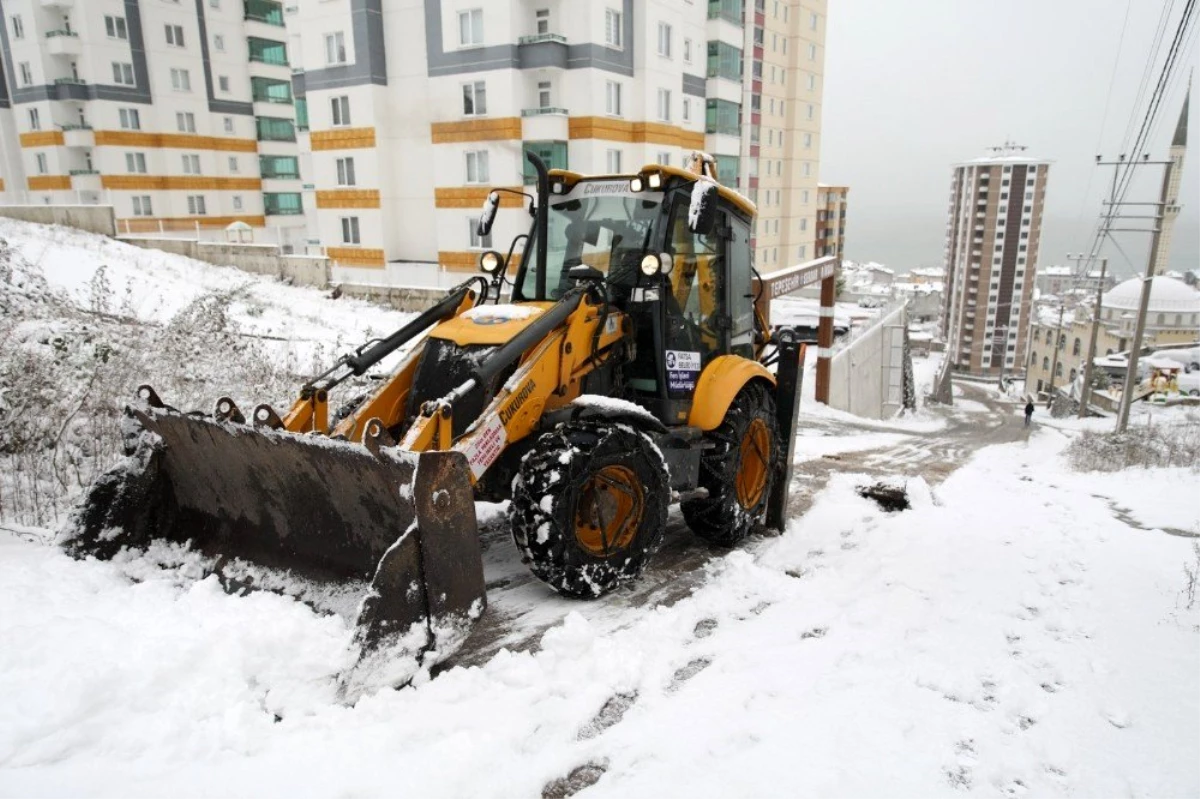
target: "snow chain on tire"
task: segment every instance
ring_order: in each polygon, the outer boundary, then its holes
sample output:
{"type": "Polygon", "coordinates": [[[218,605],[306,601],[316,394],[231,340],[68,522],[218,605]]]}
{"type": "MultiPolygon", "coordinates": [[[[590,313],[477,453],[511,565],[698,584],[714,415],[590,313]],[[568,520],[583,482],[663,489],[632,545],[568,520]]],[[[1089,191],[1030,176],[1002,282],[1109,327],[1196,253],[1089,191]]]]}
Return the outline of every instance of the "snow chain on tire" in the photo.
{"type": "Polygon", "coordinates": [[[705,436],[716,446],[704,453],[701,461],[699,486],[708,490],[708,497],[682,502],[681,509],[689,528],[698,536],[719,545],[732,546],[747,537],[761,524],[774,480],[778,478],[781,447],[774,399],[770,390],[763,383],[751,382],[735,397],[721,425],[705,436]],[[751,458],[762,459],[765,455],[764,473],[760,476],[751,458]]]}
{"type": "Polygon", "coordinates": [[[523,461],[513,485],[510,519],[514,540],[523,560],[536,576],[564,596],[593,599],[638,576],[660,542],[664,531],[670,492],[666,466],[659,451],[645,434],[623,423],[576,421],[562,424],[541,436],[523,461]]]}

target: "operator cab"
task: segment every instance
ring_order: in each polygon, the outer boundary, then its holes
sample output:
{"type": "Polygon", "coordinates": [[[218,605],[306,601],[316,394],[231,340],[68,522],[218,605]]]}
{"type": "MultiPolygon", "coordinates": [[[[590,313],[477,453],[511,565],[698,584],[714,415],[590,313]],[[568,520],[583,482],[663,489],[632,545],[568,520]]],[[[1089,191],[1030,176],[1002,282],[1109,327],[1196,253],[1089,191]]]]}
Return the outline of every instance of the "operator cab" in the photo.
{"type": "MultiPolygon", "coordinates": [[[[668,426],[686,423],[699,374],[714,358],[731,353],[754,359],[755,325],[750,236],[755,206],[742,196],[694,172],[651,164],[635,175],[587,177],[558,169],[549,172],[545,279],[539,281],[536,232],[530,234],[513,287],[513,301],[554,301],[575,285],[580,275],[602,276],[613,308],[628,315],[633,328],[635,358],[624,366],[624,381],[634,399],[668,426]]],[[[585,391],[603,394],[607,386],[585,385],[585,391]]]]}

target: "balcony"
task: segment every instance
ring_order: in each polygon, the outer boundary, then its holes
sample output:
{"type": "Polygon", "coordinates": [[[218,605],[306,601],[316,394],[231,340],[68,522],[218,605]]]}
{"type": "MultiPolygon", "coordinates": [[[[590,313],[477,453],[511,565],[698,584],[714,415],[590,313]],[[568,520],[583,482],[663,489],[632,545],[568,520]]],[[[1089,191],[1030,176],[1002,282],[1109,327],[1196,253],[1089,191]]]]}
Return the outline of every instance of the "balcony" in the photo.
{"type": "Polygon", "coordinates": [[[518,39],[518,66],[523,69],[532,68],[566,68],[568,50],[566,37],[556,33],[544,33],[532,35],[522,36],[518,39]]]}
{"type": "Polygon", "coordinates": [[[244,7],[244,20],[259,22],[269,25],[280,27],[285,27],[282,4],[273,0],[245,0],[244,7]]]}
{"type": "Polygon", "coordinates": [[[74,0],[38,0],[38,4],[43,8],[56,10],[73,8],[75,4],[74,0]]]}
{"type": "Polygon", "coordinates": [[[68,30],[54,30],[46,32],[46,51],[52,55],[79,56],[82,51],[82,45],[76,32],[68,30]]]}
{"type": "Polygon", "coordinates": [[[95,141],[94,132],[90,125],[82,124],[76,125],[63,125],[62,129],[64,136],[64,146],[71,147],[82,147],[89,148],[94,146],[95,141]]]}
{"type": "Polygon", "coordinates": [[[72,77],[55,78],[53,82],[55,89],[55,99],[60,100],[85,100],[89,99],[87,88],[87,83],[83,79],[72,77]]]}
{"type": "Polygon", "coordinates": [[[100,172],[94,169],[70,169],[69,173],[71,180],[71,188],[76,191],[100,191],[102,187],[100,172]]]}
{"type": "Polygon", "coordinates": [[[560,115],[565,116],[569,113],[567,109],[558,107],[539,107],[535,108],[530,108],[522,109],[521,114],[522,117],[533,117],[547,115],[560,115]]]}

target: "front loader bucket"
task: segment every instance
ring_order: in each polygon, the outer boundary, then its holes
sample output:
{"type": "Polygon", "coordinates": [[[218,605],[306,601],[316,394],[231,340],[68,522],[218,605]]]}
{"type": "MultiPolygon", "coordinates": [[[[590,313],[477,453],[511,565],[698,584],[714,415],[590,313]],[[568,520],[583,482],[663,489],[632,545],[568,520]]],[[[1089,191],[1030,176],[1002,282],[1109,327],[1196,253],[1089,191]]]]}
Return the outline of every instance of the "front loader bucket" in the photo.
{"type": "Polygon", "coordinates": [[[127,408],[127,459],[94,483],[59,540],[70,554],[110,559],[124,548],[146,550],[162,540],[188,546],[229,586],[282,590],[323,608],[321,598],[340,597],[357,587],[357,623],[355,639],[360,661],[342,687],[350,693],[377,681],[361,673],[364,667],[387,669],[398,683],[453,652],[486,603],[472,492],[466,458],[455,452],[408,453],[210,419],[159,407],[127,408]]]}

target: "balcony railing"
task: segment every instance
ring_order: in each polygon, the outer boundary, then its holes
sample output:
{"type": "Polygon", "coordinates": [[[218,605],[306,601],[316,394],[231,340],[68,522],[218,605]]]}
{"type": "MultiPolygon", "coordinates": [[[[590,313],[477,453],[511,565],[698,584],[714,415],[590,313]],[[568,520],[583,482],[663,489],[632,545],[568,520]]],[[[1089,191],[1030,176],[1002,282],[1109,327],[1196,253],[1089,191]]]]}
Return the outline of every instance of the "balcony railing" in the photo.
{"type": "Polygon", "coordinates": [[[92,131],[93,127],[89,124],[85,123],[79,123],[77,124],[65,124],[60,126],[62,131],[76,131],[80,130],[85,131],[92,131]]]}
{"type": "Polygon", "coordinates": [[[546,115],[568,115],[568,110],[560,107],[538,107],[522,109],[521,114],[522,117],[530,117],[546,115]]]}
{"type": "Polygon", "coordinates": [[[95,169],[72,169],[67,172],[70,176],[93,175],[100,175],[99,171],[95,169]]]}
{"type": "Polygon", "coordinates": [[[58,29],[60,30],[52,30],[45,33],[45,38],[50,39],[60,37],[69,37],[78,38],[78,33],[70,30],[58,29]]]}
{"type": "Polygon", "coordinates": [[[567,41],[566,37],[560,34],[552,33],[544,33],[540,34],[528,35],[519,37],[518,43],[522,45],[546,42],[556,42],[565,44],[567,41]]]}
{"type": "Polygon", "coordinates": [[[63,77],[54,79],[54,85],[86,85],[86,81],[84,79],[73,77],[63,77]]]}

